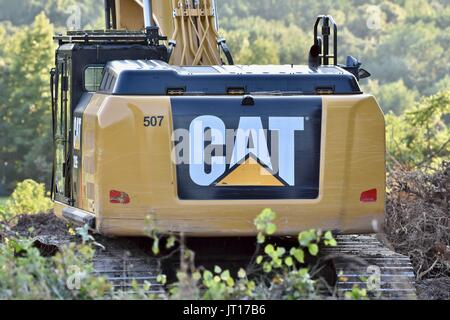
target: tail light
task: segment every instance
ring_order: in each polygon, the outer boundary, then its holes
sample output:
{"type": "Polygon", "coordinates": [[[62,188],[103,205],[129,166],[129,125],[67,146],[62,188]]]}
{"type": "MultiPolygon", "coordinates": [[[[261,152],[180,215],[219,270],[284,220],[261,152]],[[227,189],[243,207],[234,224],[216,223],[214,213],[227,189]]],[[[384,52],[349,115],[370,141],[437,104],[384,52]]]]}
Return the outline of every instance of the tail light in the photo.
{"type": "Polygon", "coordinates": [[[376,202],[377,200],[377,189],[372,189],[365,191],[361,193],[360,200],[362,202],[376,202]]]}
{"type": "Polygon", "coordinates": [[[126,204],[130,203],[130,198],[128,194],[124,192],[115,190],[110,190],[110,203],[122,204],[126,204]]]}

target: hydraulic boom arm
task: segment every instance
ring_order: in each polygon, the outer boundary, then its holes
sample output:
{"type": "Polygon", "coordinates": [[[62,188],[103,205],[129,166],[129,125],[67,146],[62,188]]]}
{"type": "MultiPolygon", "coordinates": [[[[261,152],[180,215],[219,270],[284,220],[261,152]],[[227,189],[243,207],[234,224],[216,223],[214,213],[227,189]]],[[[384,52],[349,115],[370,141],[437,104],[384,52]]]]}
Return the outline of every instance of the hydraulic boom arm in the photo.
{"type": "Polygon", "coordinates": [[[169,39],[167,43],[170,55],[170,63],[176,65],[218,65],[222,64],[220,53],[222,48],[229,64],[233,64],[233,60],[224,40],[218,34],[218,24],[214,0],[105,0],[106,29],[140,30],[155,27],[159,27],[159,33],[169,39]]]}

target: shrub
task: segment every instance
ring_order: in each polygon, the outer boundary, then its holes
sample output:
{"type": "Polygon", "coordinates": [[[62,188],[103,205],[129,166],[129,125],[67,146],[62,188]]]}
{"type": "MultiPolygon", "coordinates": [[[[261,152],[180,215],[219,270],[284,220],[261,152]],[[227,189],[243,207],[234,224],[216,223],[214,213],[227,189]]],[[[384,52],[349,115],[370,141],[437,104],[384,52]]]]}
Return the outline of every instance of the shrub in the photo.
{"type": "Polygon", "coordinates": [[[20,238],[6,238],[0,245],[0,289],[0,299],[97,299],[107,297],[111,290],[111,285],[103,278],[94,275],[92,263],[93,251],[92,246],[71,244],[62,248],[56,255],[50,258],[43,257],[38,249],[34,247],[32,240],[20,238]]]}
{"type": "MultiPolygon", "coordinates": [[[[184,237],[170,234],[166,242],[166,248],[170,248],[179,243],[180,266],[175,283],[166,284],[166,276],[162,274],[157,275],[157,281],[165,285],[168,290],[163,294],[147,294],[150,284],[140,286],[135,282],[129,290],[114,291],[106,278],[95,276],[93,262],[95,241],[87,232],[87,227],[77,229],[77,233],[82,239],[82,244],[72,243],[63,247],[52,257],[46,258],[33,244],[32,239],[20,238],[8,232],[2,232],[1,227],[8,229],[6,224],[0,224],[0,234],[4,235],[0,245],[0,299],[185,299],[205,300],[228,299],[311,299],[324,298],[316,272],[321,266],[313,259],[307,257],[316,257],[319,252],[319,245],[335,246],[336,242],[331,232],[323,232],[312,229],[301,232],[293,244],[286,247],[277,244],[270,237],[278,230],[275,223],[276,213],[269,209],[264,209],[254,222],[258,232],[257,249],[251,263],[246,269],[240,268],[235,274],[217,265],[211,270],[194,265],[194,253],[184,246],[184,237]]],[[[366,297],[366,291],[356,288],[345,298],[362,299],[366,297]]],[[[168,236],[155,231],[150,234],[154,238],[168,236]]],[[[156,255],[159,251],[157,247],[160,242],[156,241],[157,245],[152,248],[156,255]]]]}
{"type": "Polygon", "coordinates": [[[26,214],[45,213],[51,210],[52,204],[51,199],[46,196],[45,186],[30,179],[28,179],[19,183],[9,199],[6,202],[3,212],[0,216],[5,220],[19,214],[26,214]]]}
{"type": "Polygon", "coordinates": [[[419,169],[438,168],[442,161],[449,158],[450,154],[450,132],[448,124],[450,111],[450,91],[445,91],[433,96],[425,98],[416,106],[400,116],[396,116],[392,114],[386,115],[386,145],[388,153],[387,163],[389,168],[400,167],[407,169],[419,169]]]}
{"type": "MultiPolygon", "coordinates": [[[[219,266],[215,266],[213,270],[209,270],[202,267],[198,268],[194,263],[194,253],[184,247],[183,238],[176,239],[180,244],[180,269],[177,275],[177,281],[169,285],[169,299],[204,299],[208,300],[225,299],[312,299],[321,297],[317,281],[314,277],[313,266],[307,265],[306,255],[317,257],[320,243],[326,246],[336,246],[336,242],[330,230],[324,233],[313,229],[301,232],[298,236],[297,243],[290,248],[283,247],[269,241],[269,237],[275,233],[277,228],[275,223],[276,213],[270,209],[264,209],[254,222],[258,233],[257,240],[258,244],[254,260],[247,269],[242,268],[233,276],[230,271],[219,266]]],[[[170,235],[170,244],[174,243],[174,235],[170,235]]],[[[153,232],[152,237],[157,240],[157,234],[153,232]]],[[[162,281],[166,281],[165,276],[159,276],[162,281]]]]}

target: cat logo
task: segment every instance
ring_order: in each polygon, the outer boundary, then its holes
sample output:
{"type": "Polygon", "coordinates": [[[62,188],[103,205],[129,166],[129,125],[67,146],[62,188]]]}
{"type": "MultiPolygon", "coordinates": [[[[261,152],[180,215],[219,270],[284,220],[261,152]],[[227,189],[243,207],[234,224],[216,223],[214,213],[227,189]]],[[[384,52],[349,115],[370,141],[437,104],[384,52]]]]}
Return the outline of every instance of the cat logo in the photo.
{"type": "Polygon", "coordinates": [[[237,130],[233,130],[231,142],[227,139],[229,135],[224,123],[219,117],[210,115],[203,115],[192,120],[189,129],[189,174],[192,181],[199,186],[215,186],[219,187],[236,186],[282,187],[287,186],[295,186],[295,131],[304,131],[304,117],[268,117],[268,127],[265,131],[260,117],[240,117],[237,130]],[[271,137],[271,144],[267,144],[269,132],[271,137]]]}

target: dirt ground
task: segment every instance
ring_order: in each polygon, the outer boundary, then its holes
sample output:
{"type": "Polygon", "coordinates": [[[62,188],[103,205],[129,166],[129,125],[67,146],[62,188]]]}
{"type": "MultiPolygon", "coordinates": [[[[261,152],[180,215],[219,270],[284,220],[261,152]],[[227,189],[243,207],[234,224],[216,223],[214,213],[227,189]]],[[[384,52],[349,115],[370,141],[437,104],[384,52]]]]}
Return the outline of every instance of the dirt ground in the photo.
{"type": "Polygon", "coordinates": [[[15,218],[12,222],[11,230],[16,232],[23,236],[30,236],[49,235],[62,237],[66,237],[70,236],[68,223],[65,221],[56,217],[53,213],[42,213],[44,214],[24,215],[20,215],[15,218]]]}
{"type": "Polygon", "coordinates": [[[60,250],[61,246],[73,242],[79,241],[75,235],[69,232],[70,225],[65,221],[57,217],[52,213],[44,213],[40,214],[26,214],[18,215],[8,222],[8,224],[4,223],[0,224],[0,242],[3,237],[24,237],[32,239],[34,246],[40,250],[41,255],[47,257],[55,255],[60,250]]]}

